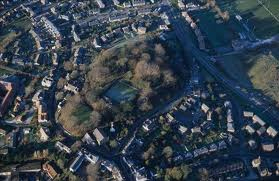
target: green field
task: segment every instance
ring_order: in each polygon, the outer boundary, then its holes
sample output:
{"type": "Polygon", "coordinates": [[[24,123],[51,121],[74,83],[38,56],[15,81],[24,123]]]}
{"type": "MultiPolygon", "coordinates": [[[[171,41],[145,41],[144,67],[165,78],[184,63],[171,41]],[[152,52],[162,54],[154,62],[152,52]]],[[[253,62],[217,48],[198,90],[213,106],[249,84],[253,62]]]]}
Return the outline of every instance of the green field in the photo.
{"type": "Polygon", "coordinates": [[[271,36],[278,34],[279,30],[279,1],[277,0],[217,0],[218,4],[222,10],[226,10],[229,11],[231,16],[240,15],[241,15],[244,20],[244,22],[248,24],[248,26],[255,35],[259,38],[265,39],[271,36]],[[262,6],[259,2],[263,2],[262,6]],[[263,8],[265,6],[267,9],[263,8]]]}
{"type": "Polygon", "coordinates": [[[120,103],[133,100],[135,97],[138,91],[138,90],[127,83],[123,81],[119,81],[110,88],[105,94],[105,96],[112,100],[114,102],[120,103]]]}
{"type": "Polygon", "coordinates": [[[270,52],[251,52],[244,54],[238,54],[223,56],[218,58],[218,66],[223,73],[240,84],[240,85],[248,90],[252,88],[260,91],[274,100],[279,102],[279,85],[278,81],[279,73],[278,69],[279,65],[279,58],[277,48],[273,48],[270,52]]]}
{"type": "Polygon", "coordinates": [[[75,112],[73,112],[73,117],[74,115],[77,119],[78,117],[79,122],[82,123],[83,123],[90,120],[90,115],[92,111],[92,110],[89,106],[85,105],[80,105],[80,106],[76,108],[75,112]]]}
{"type": "Polygon", "coordinates": [[[244,31],[241,25],[233,18],[232,18],[227,22],[226,22],[219,24],[216,23],[216,18],[214,17],[216,13],[213,12],[208,10],[202,10],[193,13],[193,17],[198,21],[198,24],[205,36],[209,41],[211,45],[215,48],[226,46],[230,46],[233,39],[237,39],[238,37],[238,32],[240,32],[244,31]]]}

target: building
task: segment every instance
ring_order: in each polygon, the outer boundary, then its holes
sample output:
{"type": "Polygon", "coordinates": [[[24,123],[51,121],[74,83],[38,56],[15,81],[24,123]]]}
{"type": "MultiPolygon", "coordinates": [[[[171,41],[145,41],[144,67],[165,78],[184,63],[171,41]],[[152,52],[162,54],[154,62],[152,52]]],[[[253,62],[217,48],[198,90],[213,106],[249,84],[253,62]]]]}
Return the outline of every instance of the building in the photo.
{"type": "Polygon", "coordinates": [[[16,92],[16,88],[15,84],[14,84],[10,82],[1,81],[0,79],[0,103],[1,101],[0,110],[0,117],[2,117],[5,112],[6,112],[8,107],[12,104],[12,102],[15,97],[14,97],[16,92]]]}
{"type": "Polygon", "coordinates": [[[76,172],[78,170],[85,158],[85,156],[80,152],[79,151],[78,156],[71,165],[70,167],[70,171],[72,172],[76,172]]]}
{"type": "Polygon", "coordinates": [[[0,128],[0,136],[5,136],[6,135],[6,131],[0,128]]]}
{"type": "Polygon", "coordinates": [[[96,145],[96,144],[92,138],[87,132],[82,139],[82,143],[83,142],[89,145],[94,145],[92,146],[96,145]]]}
{"type": "Polygon", "coordinates": [[[127,20],[129,17],[127,13],[123,12],[124,13],[114,13],[109,16],[109,21],[111,22],[115,22],[127,20]]]}
{"type": "Polygon", "coordinates": [[[77,94],[79,92],[79,88],[69,83],[67,83],[64,87],[65,90],[72,92],[75,94],[77,94]]]}
{"type": "Polygon", "coordinates": [[[113,0],[113,2],[115,6],[119,5],[119,1],[117,0],[113,0]]]}
{"type": "Polygon", "coordinates": [[[42,5],[46,5],[48,2],[48,0],[40,0],[40,1],[42,5]]]}
{"type": "Polygon", "coordinates": [[[277,130],[270,126],[269,126],[266,131],[268,135],[269,135],[274,138],[275,137],[276,137],[278,133],[277,130]]]}
{"type": "Polygon", "coordinates": [[[40,102],[40,103],[37,108],[38,108],[38,122],[40,123],[44,123],[48,122],[48,119],[47,106],[44,102],[40,102]]]}
{"type": "Polygon", "coordinates": [[[245,169],[244,164],[243,162],[239,161],[229,161],[231,162],[227,162],[223,165],[221,165],[217,167],[209,168],[208,173],[210,178],[215,178],[217,179],[212,179],[214,180],[218,180],[217,178],[219,178],[223,176],[221,175],[225,175],[228,174],[232,172],[240,172],[244,170],[245,169]]]}
{"type": "Polygon", "coordinates": [[[144,6],[145,4],[145,0],[132,0],[132,3],[133,7],[144,6]]]}
{"type": "Polygon", "coordinates": [[[137,30],[138,34],[140,34],[141,35],[146,33],[147,29],[147,28],[143,26],[139,26],[137,30]]]}
{"type": "Polygon", "coordinates": [[[98,5],[100,9],[106,8],[105,7],[105,5],[102,0],[96,0],[96,2],[98,5]]]}
{"type": "Polygon", "coordinates": [[[255,140],[249,140],[248,143],[249,147],[254,150],[255,149],[257,148],[257,144],[255,140]]]}
{"type": "Polygon", "coordinates": [[[45,77],[44,77],[41,83],[43,87],[50,88],[52,86],[53,82],[53,78],[51,76],[47,76],[45,77]]]}
{"type": "Polygon", "coordinates": [[[108,138],[104,135],[106,134],[102,133],[102,131],[97,128],[93,131],[93,135],[94,135],[96,140],[99,145],[101,145],[107,142],[108,140],[108,138]]]}
{"type": "Polygon", "coordinates": [[[48,174],[48,176],[52,179],[56,178],[58,175],[58,173],[50,162],[45,162],[47,163],[44,163],[42,167],[44,171],[48,174]]]}
{"type": "Polygon", "coordinates": [[[271,142],[264,142],[261,144],[262,146],[263,151],[268,152],[272,152],[274,149],[274,144],[271,142]]]}
{"type": "Polygon", "coordinates": [[[255,133],[255,129],[251,126],[250,125],[246,125],[245,128],[246,131],[251,135],[255,133]]]}
{"type": "Polygon", "coordinates": [[[85,156],[86,160],[90,162],[90,163],[94,165],[95,164],[96,164],[99,159],[99,157],[90,153],[86,153],[85,156]]]}
{"type": "Polygon", "coordinates": [[[255,115],[254,114],[253,112],[245,111],[244,110],[243,115],[245,118],[251,118],[255,115]]]}
{"type": "Polygon", "coordinates": [[[61,151],[64,151],[69,154],[71,153],[71,149],[70,148],[59,141],[57,141],[55,145],[55,147],[61,151]]]}
{"type": "Polygon", "coordinates": [[[207,105],[203,103],[201,106],[202,111],[205,113],[207,113],[209,110],[210,109],[207,105]]]}
{"type": "Polygon", "coordinates": [[[49,132],[48,128],[43,128],[41,127],[39,131],[40,131],[40,140],[44,142],[48,141],[49,137],[49,132]]]}
{"type": "Polygon", "coordinates": [[[41,19],[41,21],[44,25],[45,27],[52,36],[58,40],[60,40],[62,37],[59,31],[54,24],[45,17],[43,16],[41,19]]]}
{"type": "Polygon", "coordinates": [[[227,131],[233,133],[235,132],[234,124],[229,122],[227,124],[227,131]]]}
{"type": "Polygon", "coordinates": [[[253,168],[256,168],[260,166],[261,164],[261,160],[260,156],[257,158],[252,160],[252,164],[253,168]]]}
{"type": "Polygon", "coordinates": [[[264,126],[266,124],[261,118],[256,115],[254,115],[252,119],[253,119],[253,123],[257,123],[262,126],[264,126]]]}

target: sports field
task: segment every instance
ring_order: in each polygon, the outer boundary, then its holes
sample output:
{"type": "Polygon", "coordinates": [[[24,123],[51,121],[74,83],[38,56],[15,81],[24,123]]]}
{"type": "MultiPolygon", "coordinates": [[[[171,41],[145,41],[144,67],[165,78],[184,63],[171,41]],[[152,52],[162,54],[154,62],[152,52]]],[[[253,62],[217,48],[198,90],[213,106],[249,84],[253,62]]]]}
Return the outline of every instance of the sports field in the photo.
{"type": "Polygon", "coordinates": [[[222,10],[226,10],[229,11],[231,16],[240,15],[244,20],[244,22],[248,24],[248,26],[251,30],[258,38],[265,39],[275,35],[279,33],[279,0],[216,0],[219,6],[222,10]]]}
{"type": "Polygon", "coordinates": [[[133,100],[135,97],[138,91],[138,90],[127,83],[123,81],[119,81],[110,88],[105,94],[105,96],[112,100],[114,102],[121,103],[133,100]]]}

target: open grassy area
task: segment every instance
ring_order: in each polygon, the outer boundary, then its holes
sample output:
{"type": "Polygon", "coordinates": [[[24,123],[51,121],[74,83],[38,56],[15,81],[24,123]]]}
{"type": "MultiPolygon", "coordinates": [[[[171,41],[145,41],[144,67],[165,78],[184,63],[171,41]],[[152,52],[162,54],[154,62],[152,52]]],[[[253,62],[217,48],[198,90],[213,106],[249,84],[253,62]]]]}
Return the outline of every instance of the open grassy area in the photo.
{"type": "Polygon", "coordinates": [[[279,102],[279,82],[278,84],[279,72],[278,68],[279,66],[279,57],[275,48],[273,51],[267,52],[258,53],[254,52],[245,54],[239,54],[229,55],[218,58],[218,66],[225,74],[239,83],[244,87],[249,89],[250,88],[256,89],[262,92],[276,101],[279,102]]]}
{"type": "Polygon", "coordinates": [[[73,116],[74,116],[79,119],[77,120],[81,123],[83,123],[90,120],[90,115],[92,111],[92,109],[88,106],[81,104],[80,105],[80,106],[76,108],[77,109],[73,112],[73,116]]]}
{"type": "Polygon", "coordinates": [[[238,37],[238,32],[244,31],[240,24],[238,23],[234,17],[230,18],[231,19],[227,22],[220,23],[216,23],[215,13],[209,10],[200,10],[202,11],[197,11],[193,13],[193,17],[198,21],[198,24],[200,28],[213,47],[216,48],[224,46],[230,46],[233,39],[237,39],[238,37]]]}
{"type": "Polygon", "coordinates": [[[254,33],[258,38],[262,38],[264,39],[274,35],[278,34],[279,30],[279,1],[277,0],[217,0],[218,4],[219,5],[221,9],[229,11],[231,16],[237,15],[237,14],[242,16],[245,20],[249,27],[254,33]],[[260,4],[260,2],[263,2],[263,5],[260,4]],[[275,17],[271,16],[272,13],[275,17]],[[264,8],[265,5],[267,9],[264,8]],[[268,9],[269,11],[266,10],[268,9]]]}
{"type": "Polygon", "coordinates": [[[120,81],[116,83],[105,93],[105,96],[114,101],[118,103],[120,103],[133,100],[138,92],[137,89],[127,83],[123,81],[120,81]]]}

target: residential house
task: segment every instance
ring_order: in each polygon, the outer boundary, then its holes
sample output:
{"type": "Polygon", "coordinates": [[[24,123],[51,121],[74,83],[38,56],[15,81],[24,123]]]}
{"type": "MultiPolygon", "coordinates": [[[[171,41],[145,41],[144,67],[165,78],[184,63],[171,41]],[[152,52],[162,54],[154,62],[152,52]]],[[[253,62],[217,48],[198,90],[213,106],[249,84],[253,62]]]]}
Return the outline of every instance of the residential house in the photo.
{"type": "Polygon", "coordinates": [[[105,7],[105,5],[102,0],[96,0],[97,3],[100,9],[106,8],[105,7]]]}
{"type": "Polygon", "coordinates": [[[178,129],[181,134],[185,134],[187,132],[188,128],[184,126],[181,125],[180,124],[178,129]]]}
{"type": "Polygon", "coordinates": [[[49,137],[49,135],[50,133],[48,128],[45,128],[41,127],[39,131],[40,133],[40,139],[43,143],[44,142],[48,141],[49,137]]]}
{"type": "Polygon", "coordinates": [[[152,131],[156,126],[153,120],[148,119],[146,120],[145,120],[142,126],[143,129],[147,132],[152,131]]]}
{"type": "Polygon", "coordinates": [[[272,152],[274,149],[274,144],[272,142],[268,141],[264,141],[263,143],[262,141],[261,147],[262,145],[262,150],[266,152],[272,152]]]}
{"type": "Polygon", "coordinates": [[[72,92],[75,94],[77,94],[79,92],[79,88],[69,83],[67,83],[64,87],[65,90],[72,92]]]}
{"type": "Polygon", "coordinates": [[[43,87],[50,88],[52,85],[54,80],[53,79],[51,76],[47,76],[45,77],[44,77],[41,83],[43,87]]]}
{"type": "Polygon", "coordinates": [[[93,135],[94,135],[96,140],[99,145],[101,145],[107,142],[108,141],[108,137],[106,137],[104,133],[100,130],[97,128],[93,131],[93,135]]]}
{"type": "Polygon", "coordinates": [[[45,163],[44,163],[42,167],[43,169],[48,175],[51,179],[53,179],[57,177],[59,175],[58,172],[53,165],[53,163],[47,162],[45,163]]]}
{"type": "Polygon", "coordinates": [[[251,135],[255,133],[255,129],[250,125],[246,125],[245,128],[246,131],[251,135]]]}
{"type": "Polygon", "coordinates": [[[253,114],[255,113],[247,111],[243,111],[243,116],[246,118],[251,118],[255,115],[253,114]]]}
{"type": "Polygon", "coordinates": [[[55,145],[55,147],[61,151],[64,151],[69,154],[71,153],[71,149],[70,148],[59,141],[57,141],[55,145]]]}
{"type": "Polygon", "coordinates": [[[253,123],[257,123],[262,126],[264,126],[266,124],[259,116],[255,115],[254,115],[252,119],[253,119],[253,123]]]}
{"type": "Polygon", "coordinates": [[[260,166],[261,164],[261,157],[260,156],[257,158],[252,160],[252,164],[253,168],[256,168],[260,166]]]}
{"type": "Polygon", "coordinates": [[[0,136],[5,136],[6,135],[6,131],[0,128],[0,136]]]}
{"type": "Polygon", "coordinates": [[[76,172],[78,170],[85,158],[85,156],[80,152],[79,151],[78,156],[70,166],[70,171],[72,172],[76,172]]]}
{"type": "Polygon", "coordinates": [[[89,133],[86,133],[82,139],[82,143],[83,142],[89,145],[95,146],[96,144],[94,140],[92,138],[89,133]]]}
{"type": "Polygon", "coordinates": [[[268,135],[269,135],[274,138],[275,137],[276,137],[278,133],[277,130],[270,126],[269,126],[266,131],[268,135]]]}
{"type": "Polygon", "coordinates": [[[132,3],[133,7],[144,6],[145,4],[145,0],[132,0],[132,3]]]}
{"type": "Polygon", "coordinates": [[[89,161],[90,163],[94,165],[95,164],[96,164],[99,159],[99,157],[90,153],[85,153],[85,159],[89,161]]]}
{"type": "Polygon", "coordinates": [[[113,0],[113,2],[115,6],[119,5],[119,1],[117,0],[113,0]]]}
{"type": "Polygon", "coordinates": [[[142,25],[143,26],[139,26],[137,30],[138,34],[140,34],[141,35],[146,33],[147,29],[147,28],[142,25]]]}
{"type": "Polygon", "coordinates": [[[210,109],[207,105],[203,103],[201,106],[202,111],[205,113],[207,113],[209,110],[210,109]]]}
{"type": "Polygon", "coordinates": [[[248,143],[249,147],[254,150],[255,149],[257,148],[257,144],[255,140],[249,140],[248,143]]]}

